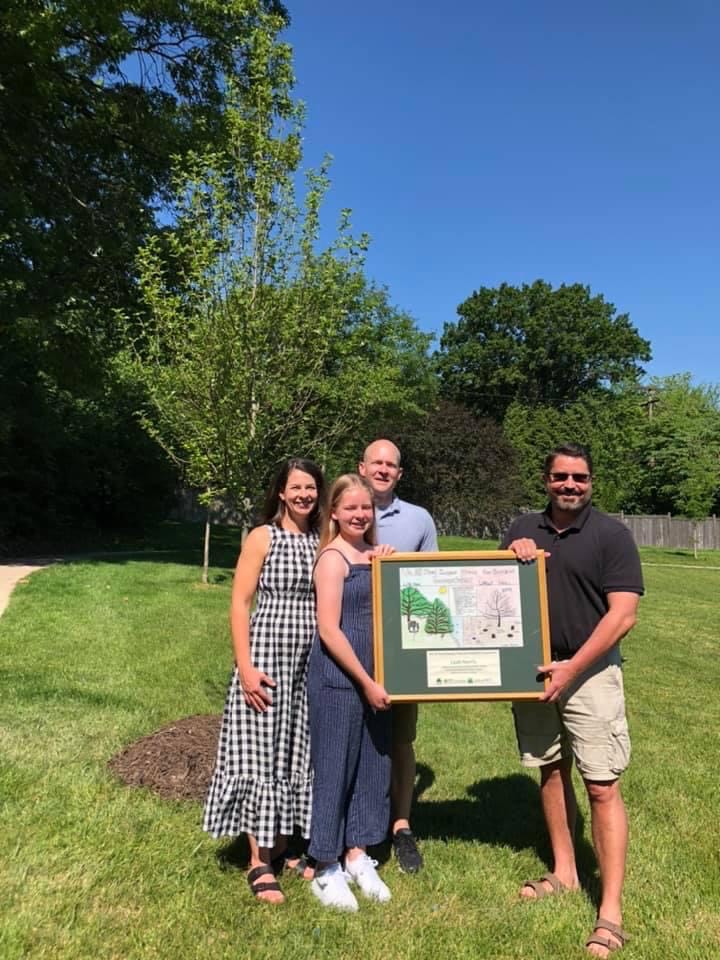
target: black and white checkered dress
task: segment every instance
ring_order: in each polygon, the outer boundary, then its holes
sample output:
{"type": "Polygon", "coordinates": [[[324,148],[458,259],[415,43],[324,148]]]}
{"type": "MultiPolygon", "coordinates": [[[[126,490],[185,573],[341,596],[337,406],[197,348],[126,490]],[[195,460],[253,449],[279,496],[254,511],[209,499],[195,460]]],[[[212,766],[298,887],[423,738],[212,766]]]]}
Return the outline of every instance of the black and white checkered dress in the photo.
{"type": "Polygon", "coordinates": [[[261,714],[245,704],[236,668],[233,672],[224,708],[215,769],[205,804],[203,829],[215,837],[252,833],[261,847],[272,847],[278,834],[292,835],[297,828],[304,837],[309,836],[312,789],[306,683],[308,659],[316,623],[312,573],[318,542],[317,534],[295,534],[270,524],[270,546],[258,581],[257,604],[250,625],[250,642],[253,665],[273,678],[278,685],[271,690],[274,705],[261,714]]]}

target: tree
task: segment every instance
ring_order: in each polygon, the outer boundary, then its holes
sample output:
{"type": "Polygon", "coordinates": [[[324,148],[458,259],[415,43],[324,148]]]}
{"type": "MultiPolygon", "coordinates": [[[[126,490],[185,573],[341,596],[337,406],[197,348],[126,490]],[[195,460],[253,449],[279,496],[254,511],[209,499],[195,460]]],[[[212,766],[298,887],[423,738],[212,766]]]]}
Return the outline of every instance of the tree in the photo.
{"type": "Polygon", "coordinates": [[[426,507],[431,512],[441,534],[472,536],[483,538],[498,536],[523,502],[519,478],[520,468],[514,451],[503,435],[501,428],[489,418],[477,416],[463,406],[443,400],[425,416],[387,424],[383,429],[401,448],[405,474],[402,480],[403,496],[426,507]]]}
{"type": "Polygon", "coordinates": [[[270,15],[280,24],[288,23],[282,4],[257,0],[167,0],[163,2],[107,0],[98,6],[62,0],[53,4],[8,0],[0,29],[0,228],[4,239],[0,259],[0,291],[9,317],[23,317],[48,341],[47,355],[68,379],[88,376],[79,359],[92,365],[91,346],[104,352],[106,339],[114,336],[111,309],[134,299],[134,258],[137,247],[154,226],[156,209],[168,190],[172,155],[214,144],[223,133],[222,103],[226,76],[249,86],[246,43],[253,24],[270,15]]]}
{"type": "Polygon", "coordinates": [[[638,495],[643,485],[644,465],[638,452],[646,418],[643,405],[645,398],[644,390],[637,383],[629,382],[610,388],[591,391],[563,409],[550,404],[532,405],[515,400],[506,411],[503,426],[504,433],[515,452],[522,480],[524,504],[532,508],[541,509],[547,501],[542,475],[542,465],[545,457],[552,448],[563,442],[580,442],[590,449],[594,462],[593,500],[601,508],[613,513],[622,510],[632,512],[639,507],[638,495]]]}
{"type": "Polygon", "coordinates": [[[506,413],[503,429],[518,454],[528,506],[539,507],[547,501],[541,477],[541,464],[548,450],[562,441],[578,441],[590,447],[594,463],[593,501],[609,512],[648,513],[676,513],[696,520],[709,515],[720,494],[720,390],[714,386],[693,386],[689,374],[652,379],[646,387],[630,382],[613,389],[593,392],[561,411],[549,405],[531,407],[515,401],[506,413]]]}
{"type": "Polygon", "coordinates": [[[406,617],[409,625],[413,616],[427,616],[431,609],[431,604],[420,591],[413,587],[406,587],[401,590],[400,598],[401,614],[406,617]]]}
{"type": "Polygon", "coordinates": [[[561,409],[576,401],[587,391],[639,377],[643,372],[639,362],[650,360],[650,343],[642,338],[626,314],[616,314],[614,306],[582,284],[562,285],[556,290],[542,280],[517,288],[504,283],[498,288],[481,288],[458,306],[459,321],[445,324],[439,350],[435,355],[443,396],[499,421],[513,400],[529,405],[546,404],[561,409]]]}
{"type": "Polygon", "coordinates": [[[432,635],[438,634],[444,635],[453,631],[453,625],[451,615],[447,606],[436,598],[432,603],[425,624],[425,632],[432,635]]]}
{"type": "Polygon", "coordinates": [[[491,618],[496,618],[496,625],[499,629],[501,625],[503,616],[514,616],[515,610],[512,597],[500,590],[495,590],[488,598],[486,602],[486,615],[491,618]]]}
{"type": "Polygon", "coordinates": [[[716,386],[693,386],[690,373],[652,379],[647,389],[649,402],[638,456],[644,467],[644,483],[637,495],[647,512],[674,513],[696,520],[708,516],[720,492],[720,389],[716,386]]]}
{"type": "MultiPolygon", "coordinates": [[[[181,157],[175,177],[176,225],[166,237],[151,237],[138,256],[140,291],[147,310],[126,323],[127,346],[122,368],[125,376],[140,385],[148,400],[142,422],[208,503],[219,494],[231,496],[247,526],[276,460],[298,452],[324,463],[372,416],[418,412],[432,388],[426,350],[429,338],[417,331],[408,317],[389,306],[385,292],[368,284],[362,270],[366,238],[352,238],[347,210],[343,213],[337,237],[325,250],[318,250],[321,202],[329,184],[326,167],[310,175],[303,204],[296,200],[295,175],[300,159],[301,111],[292,100],[291,49],[278,38],[282,22],[268,15],[251,31],[246,50],[252,84],[244,87],[228,81],[224,105],[227,139],[224,149],[181,157]]],[[[210,525],[206,525],[205,577],[210,525]]]]}
{"type": "Polygon", "coordinates": [[[138,304],[135,257],[138,246],[153,229],[169,188],[172,155],[208,147],[224,135],[222,103],[226,76],[251,86],[246,57],[247,36],[261,14],[288,22],[283,6],[273,0],[131,0],[108,0],[96,5],[60,0],[51,4],[37,0],[6,0],[0,23],[0,354],[0,461],[5,464],[0,520],[4,533],[46,531],[49,516],[100,521],[108,512],[93,513],[91,503],[103,501],[107,475],[120,482],[111,448],[117,426],[129,442],[123,467],[128,484],[146,462],[146,441],[129,418],[119,425],[116,411],[129,415],[129,405],[114,377],[111,361],[119,344],[116,309],[134,310],[138,304]],[[86,498],[75,494],[85,484],[86,498]]]}

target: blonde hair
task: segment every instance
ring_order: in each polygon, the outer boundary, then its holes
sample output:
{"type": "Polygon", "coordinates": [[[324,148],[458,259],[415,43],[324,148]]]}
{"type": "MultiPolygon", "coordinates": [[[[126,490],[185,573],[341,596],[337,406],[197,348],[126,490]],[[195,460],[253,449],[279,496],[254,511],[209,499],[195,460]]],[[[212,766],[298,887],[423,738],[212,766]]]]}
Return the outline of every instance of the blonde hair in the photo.
{"type": "MultiPolygon", "coordinates": [[[[345,492],[353,488],[361,488],[367,492],[374,504],[374,495],[371,485],[362,477],[354,472],[340,476],[333,483],[329,493],[327,506],[320,534],[319,550],[324,549],[339,533],[339,526],[332,516],[345,492]]],[[[364,541],[370,545],[376,545],[376,539],[375,516],[364,534],[364,541]]]]}

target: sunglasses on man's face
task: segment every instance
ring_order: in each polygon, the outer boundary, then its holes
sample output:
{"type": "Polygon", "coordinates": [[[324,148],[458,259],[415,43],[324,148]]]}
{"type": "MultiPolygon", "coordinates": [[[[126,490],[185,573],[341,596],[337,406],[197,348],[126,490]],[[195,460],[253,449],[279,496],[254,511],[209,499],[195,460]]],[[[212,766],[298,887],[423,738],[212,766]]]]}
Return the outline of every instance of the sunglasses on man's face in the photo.
{"type": "Polygon", "coordinates": [[[550,482],[554,483],[565,482],[570,478],[575,482],[581,484],[587,484],[591,479],[591,475],[587,473],[550,472],[548,476],[550,482]]]}

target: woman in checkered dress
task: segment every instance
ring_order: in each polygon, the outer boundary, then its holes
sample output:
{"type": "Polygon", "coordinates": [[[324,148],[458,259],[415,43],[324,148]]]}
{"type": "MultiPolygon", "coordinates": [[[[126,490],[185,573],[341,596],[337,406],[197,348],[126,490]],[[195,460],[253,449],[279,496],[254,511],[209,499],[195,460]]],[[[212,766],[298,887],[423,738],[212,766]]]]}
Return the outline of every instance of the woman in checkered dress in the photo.
{"type": "Polygon", "coordinates": [[[291,459],[285,463],[267,496],[264,523],[249,533],[237,563],[232,593],[231,620],[235,665],[225,705],[214,772],[205,805],[203,828],[214,837],[247,834],[250,848],[249,884],[256,898],[278,903],[284,899],[270,864],[296,830],[305,838],[309,835],[312,789],[306,688],[307,664],[316,622],[312,578],[323,499],[323,479],[320,467],[308,460],[291,459]],[[250,614],[254,596],[257,604],[251,618],[250,614]]]}

